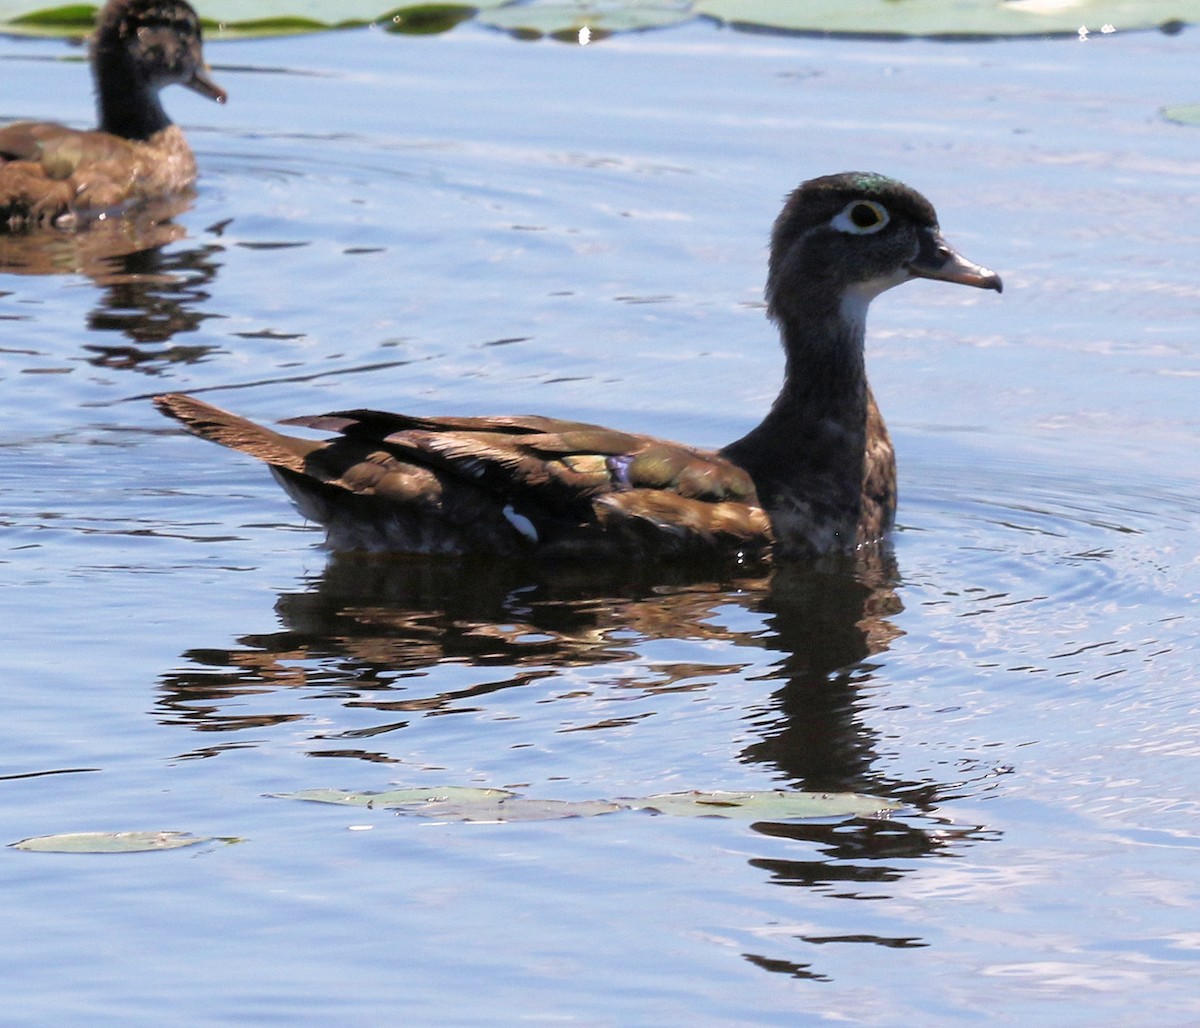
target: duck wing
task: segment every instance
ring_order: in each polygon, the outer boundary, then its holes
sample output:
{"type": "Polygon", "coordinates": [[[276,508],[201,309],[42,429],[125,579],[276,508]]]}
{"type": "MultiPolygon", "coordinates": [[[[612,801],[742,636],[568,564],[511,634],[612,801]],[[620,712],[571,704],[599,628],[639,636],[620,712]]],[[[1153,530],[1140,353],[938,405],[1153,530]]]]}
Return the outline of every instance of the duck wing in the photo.
{"type": "Polygon", "coordinates": [[[48,223],[73,210],[84,207],[106,208],[128,199],[145,167],[143,155],[128,141],[97,131],[79,131],[55,123],[19,122],[0,128],[0,211],[14,226],[25,223],[48,223]]]}
{"type": "Polygon", "coordinates": [[[535,551],[574,556],[672,557],[685,554],[762,552],[771,542],[769,519],[759,505],[752,480],[742,469],[716,454],[649,437],[577,422],[534,416],[458,418],[428,418],[360,409],[287,420],[284,424],[335,433],[333,439],[310,441],[275,432],[184,395],[157,397],[158,407],[200,435],[268,462],[305,514],[326,525],[334,548],[356,548],[510,553],[535,551]]]}

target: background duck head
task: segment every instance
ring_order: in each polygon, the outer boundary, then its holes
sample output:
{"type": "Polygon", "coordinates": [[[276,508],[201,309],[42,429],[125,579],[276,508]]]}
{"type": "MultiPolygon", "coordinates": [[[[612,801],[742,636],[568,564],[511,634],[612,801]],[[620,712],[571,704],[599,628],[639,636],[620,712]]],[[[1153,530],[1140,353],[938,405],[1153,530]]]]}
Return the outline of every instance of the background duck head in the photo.
{"type": "Polygon", "coordinates": [[[178,196],[191,186],[196,176],[195,158],[181,130],[170,122],[158,95],[165,86],[179,83],[223,104],[227,94],[210,78],[202,53],[202,31],[196,12],[183,0],[112,0],[100,11],[92,46],[92,67],[99,113],[99,128],[86,132],[50,122],[21,121],[0,128],[0,231],[19,232],[38,227],[77,228],[134,205],[178,196]]]}
{"type": "Polygon", "coordinates": [[[145,140],[171,123],[161,104],[158,93],[168,85],[180,84],[222,104],[227,93],[210,78],[202,51],[202,30],[196,11],[184,0],[111,0],[99,13],[92,46],[92,63],[98,101],[100,130],[128,139],[145,140]]]}

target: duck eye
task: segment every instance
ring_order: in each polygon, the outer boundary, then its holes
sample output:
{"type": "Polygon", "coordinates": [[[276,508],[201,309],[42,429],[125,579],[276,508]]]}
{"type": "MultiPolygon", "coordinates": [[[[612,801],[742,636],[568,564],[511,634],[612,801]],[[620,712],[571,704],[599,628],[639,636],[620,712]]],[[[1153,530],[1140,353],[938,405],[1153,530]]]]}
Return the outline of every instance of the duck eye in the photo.
{"type": "Polygon", "coordinates": [[[890,217],[886,209],[875,201],[858,200],[850,202],[830,223],[836,230],[855,235],[871,234],[879,231],[888,224],[890,217]]]}

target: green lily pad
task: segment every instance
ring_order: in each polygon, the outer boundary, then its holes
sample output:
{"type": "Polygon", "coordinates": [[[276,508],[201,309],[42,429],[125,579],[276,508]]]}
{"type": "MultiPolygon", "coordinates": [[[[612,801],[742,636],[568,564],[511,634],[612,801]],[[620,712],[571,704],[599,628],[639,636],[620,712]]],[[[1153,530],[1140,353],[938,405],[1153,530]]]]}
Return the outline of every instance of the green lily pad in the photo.
{"type": "Polygon", "coordinates": [[[1169,120],[1186,125],[1195,125],[1200,126],[1200,103],[1191,105],[1179,105],[1163,108],[1162,113],[1169,120]]]}
{"type": "MultiPolygon", "coordinates": [[[[951,37],[1074,34],[1085,26],[1090,32],[1148,29],[1200,21],[1200,0],[886,0],[557,0],[469,0],[457,3],[417,3],[388,8],[385,0],[291,0],[285,5],[275,0],[197,0],[197,8],[214,36],[277,35],[319,31],[373,23],[395,32],[430,33],[445,31],[469,18],[524,38],[556,37],[584,41],[615,33],[666,27],[704,16],[729,25],[760,30],[811,34],[951,37]]],[[[0,0],[0,30],[42,35],[82,35],[90,30],[96,6],[76,4],[47,5],[45,0],[0,0]]]]}
{"type": "MultiPolygon", "coordinates": [[[[200,0],[196,4],[209,38],[269,37],[318,32],[376,23],[393,33],[426,34],[447,31],[482,10],[507,3],[511,0],[473,0],[469,3],[420,3],[388,8],[379,0],[292,0],[283,13],[275,0],[200,0]]],[[[90,33],[94,24],[96,5],[74,4],[52,7],[27,0],[0,0],[0,30],[27,35],[80,37],[90,33]]]]}
{"type": "Polygon", "coordinates": [[[13,848],[35,852],[51,853],[96,854],[143,852],[183,848],[210,841],[210,838],[194,836],[186,832],[166,831],[127,831],[123,832],[88,832],[68,833],[29,838],[9,845],[13,848]]]}
{"type": "Polygon", "coordinates": [[[760,821],[775,821],[816,818],[872,817],[899,809],[901,805],[892,801],[850,793],[816,793],[786,790],[727,792],[690,792],[662,794],[636,799],[565,801],[527,798],[503,789],[443,787],[428,789],[399,789],[382,792],[349,792],[330,789],[315,789],[283,794],[274,797],[382,809],[394,809],[444,821],[499,822],[546,820],[593,816],[631,810],[641,810],[673,816],[731,818],[760,821]]]}
{"type": "Polygon", "coordinates": [[[903,0],[805,0],[804,4],[779,0],[694,0],[694,11],[725,23],[759,29],[818,34],[953,37],[1076,34],[1082,27],[1094,32],[1155,28],[1172,24],[1200,20],[1200,3],[1195,0],[903,0]]]}
{"type": "Polygon", "coordinates": [[[378,21],[388,32],[413,35],[430,35],[448,31],[458,24],[475,16],[479,6],[448,3],[426,3],[397,9],[378,21]]]}

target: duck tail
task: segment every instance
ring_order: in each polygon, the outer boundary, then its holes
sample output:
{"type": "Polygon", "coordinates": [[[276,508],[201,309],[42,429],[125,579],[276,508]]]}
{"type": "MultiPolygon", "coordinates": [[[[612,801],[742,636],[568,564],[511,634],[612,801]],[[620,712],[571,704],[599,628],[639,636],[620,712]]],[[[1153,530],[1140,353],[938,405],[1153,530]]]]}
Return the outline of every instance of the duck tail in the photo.
{"type": "Polygon", "coordinates": [[[162,413],[179,421],[192,433],[200,437],[252,456],[272,466],[302,474],[306,474],[306,458],[314,451],[324,447],[324,443],[282,434],[187,395],[175,393],[154,397],[153,402],[162,413]]]}

